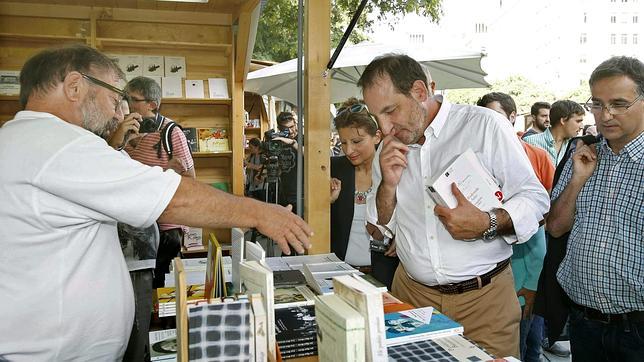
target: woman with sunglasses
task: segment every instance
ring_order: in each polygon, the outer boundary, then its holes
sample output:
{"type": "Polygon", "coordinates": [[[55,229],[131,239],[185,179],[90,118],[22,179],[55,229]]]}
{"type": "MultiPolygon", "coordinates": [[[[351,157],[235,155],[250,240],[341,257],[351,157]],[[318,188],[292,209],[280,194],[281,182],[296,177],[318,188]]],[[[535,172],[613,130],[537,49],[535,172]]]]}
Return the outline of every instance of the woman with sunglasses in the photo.
{"type": "Polygon", "coordinates": [[[344,156],[331,157],[331,251],[350,264],[372,275],[389,288],[398,262],[395,252],[395,245],[379,245],[376,240],[382,240],[382,234],[374,227],[366,227],[366,199],[375,195],[376,188],[372,183],[371,170],[376,148],[381,139],[381,133],[375,120],[363,103],[355,98],[350,98],[340,108],[334,120],[344,156]]]}

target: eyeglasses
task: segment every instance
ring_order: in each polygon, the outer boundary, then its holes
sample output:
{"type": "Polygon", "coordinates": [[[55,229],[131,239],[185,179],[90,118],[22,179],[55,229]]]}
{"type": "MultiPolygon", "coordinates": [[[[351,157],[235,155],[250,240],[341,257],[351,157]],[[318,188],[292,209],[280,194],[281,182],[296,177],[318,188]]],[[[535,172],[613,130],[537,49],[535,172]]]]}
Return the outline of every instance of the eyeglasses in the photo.
{"type": "Polygon", "coordinates": [[[81,75],[95,85],[100,86],[116,93],[120,96],[116,103],[115,110],[118,111],[121,102],[128,99],[127,94],[122,90],[116,87],[98,79],[84,73],[80,72],[81,75]]]}
{"type": "Polygon", "coordinates": [[[342,114],[346,112],[355,113],[360,113],[365,110],[367,114],[374,123],[376,127],[377,128],[378,128],[378,124],[375,118],[369,111],[367,105],[366,105],[362,103],[357,103],[350,106],[342,108],[339,111],[336,115],[336,118],[340,116],[342,114]]]}
{"type": "Polygon", "coordinates": [[[639,95],[634,101],[628,104],[624,103],[604,105],[594,101],[592,101],[592,96],[583,106],[589,111],[596,114],[600,114],[606,109],[610,115],[621,115],[627,113],[630,107],[631,107],[643,97],[643,95],[639,95]]]}
{"type": "Polygon", "coordinates": [[[150,102],[153,100],[145,98],[143,99],[136,98],[128,95],[128,101],[133,102],[150,102]]]}

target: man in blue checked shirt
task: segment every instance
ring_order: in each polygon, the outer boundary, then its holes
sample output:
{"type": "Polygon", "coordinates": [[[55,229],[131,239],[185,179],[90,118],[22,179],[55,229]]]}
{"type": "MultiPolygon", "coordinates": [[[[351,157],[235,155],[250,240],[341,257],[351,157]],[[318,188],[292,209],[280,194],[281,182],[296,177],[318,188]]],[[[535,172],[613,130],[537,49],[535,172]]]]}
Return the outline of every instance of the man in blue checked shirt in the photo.
{"type": "Polygon", "coordinates": [[[570,334],[573,361],[642,361],[644,357],[644,63],[633,57],[614,57],[599,65],[592,73],[589,82],[592,96],[586,106],[594,114],[598,130],[603,137],[599,143],[588,146],[579,141],[576,150],[565,166],[560,181],[552,192],[552,206],[547,222],[547,230],[554,238],[570,232],[566,255],[558,270],[557,279],[573,303],[570,318],[570,334]]]}

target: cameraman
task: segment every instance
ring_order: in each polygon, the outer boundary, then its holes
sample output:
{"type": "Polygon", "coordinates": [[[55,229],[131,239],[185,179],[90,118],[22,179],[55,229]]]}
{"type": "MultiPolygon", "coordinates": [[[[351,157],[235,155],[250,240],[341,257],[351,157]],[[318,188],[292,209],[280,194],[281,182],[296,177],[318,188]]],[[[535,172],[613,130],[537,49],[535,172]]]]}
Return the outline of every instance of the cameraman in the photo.
{"type": "Polygon", "coordinates": [[[288,131],[288,137],[276,137],[272,140],[279,141],[282,145],[282,150],[279,157],[280,171],[279,194],[279,204],[283,206],[292,205],[292,212],[297,213],[297,155],[299,146],[297,142],[298,131],[297,124],[297,118],[292,112],[281,112],[277,118],[277,127],[280,132],[284,132],[288,131]]]}

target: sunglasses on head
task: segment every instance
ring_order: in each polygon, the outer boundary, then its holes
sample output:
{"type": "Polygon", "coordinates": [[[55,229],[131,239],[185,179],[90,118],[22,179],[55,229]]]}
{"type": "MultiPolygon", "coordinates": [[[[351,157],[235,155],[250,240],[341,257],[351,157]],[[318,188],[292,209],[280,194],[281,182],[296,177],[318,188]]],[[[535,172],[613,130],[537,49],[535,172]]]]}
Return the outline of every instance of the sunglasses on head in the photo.
{"type": "Polygon", "coordinates": [[[368,108],[366,104],[361,103],[357,103],[350,106],[341,108],[336,114],[336,118],[340,116],[342,114],[347,112],[352,113],[360,113],[364,111],[366,111],[366,113],[374,123],[376,127],[377,128],[378,128],[378,124],[374,116],[370,113],[368,108]]]}

